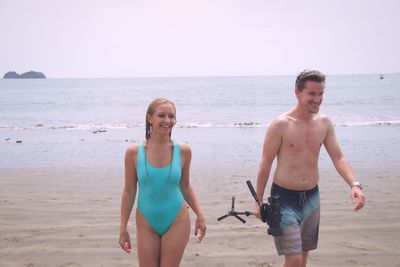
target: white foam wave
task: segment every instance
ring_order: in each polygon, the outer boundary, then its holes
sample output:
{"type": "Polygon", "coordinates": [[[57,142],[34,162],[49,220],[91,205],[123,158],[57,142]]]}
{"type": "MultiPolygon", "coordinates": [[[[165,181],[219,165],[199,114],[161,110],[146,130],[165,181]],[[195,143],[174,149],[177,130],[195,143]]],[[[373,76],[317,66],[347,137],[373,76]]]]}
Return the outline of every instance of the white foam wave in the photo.
{"type": "Polygon", "coordinates": [[[177,127],[182,128],[256,128],[263,127],[264,125],[260,123],[256,122],[240,122],[238,123],[189,123],[177,124],[176,128],[177,127]]]}
{"type": "Polygon", "coordinates": [[[392,126],[396,127],[400,126],[400,120],[373,120],[369,121],[349,121],[340,123],[336,123],[335,126],[343,127],[347,127],[366,126],[392,126]]]}
{"type": "MultiPolygon", "coordinates": [[[[33,125],[20,125],[16,126],[10,125],[0,125],[0,131],[24,131],[47,130],[67,131],[70,130],[84,130],[96,132],[104,132],[108,130],[116,130],[138,128],[143,128],[145,127],[144,123],[127,123],[105,124],[100,124],[91,123],[87,124],[78,124],[56,125],[37,124],[33,125]]],[[[189,122],[187,123],[178,123],[175,127],[182,128],[258,128],[265,127],[268,125],[258,122],[249,122],[227,123],[196,122],[189,122]]],[[[400,120],[372,120],[370,121],[351,121],[334,123],[336,127],[348,127],[371,126],[385,126],[400,127],[400,120]]]]}

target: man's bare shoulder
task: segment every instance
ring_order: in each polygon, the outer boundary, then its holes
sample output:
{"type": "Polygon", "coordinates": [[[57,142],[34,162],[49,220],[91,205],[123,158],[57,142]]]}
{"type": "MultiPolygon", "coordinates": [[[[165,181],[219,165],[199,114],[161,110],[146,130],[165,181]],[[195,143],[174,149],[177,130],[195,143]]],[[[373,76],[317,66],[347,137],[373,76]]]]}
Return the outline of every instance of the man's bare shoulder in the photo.
{"type": "Polygon", "coordinates": [[[294,119],[295,118],[291,117],[288,113],[285,113],[273,119],[268,126],[268,132],[271,133],[277,134],[279,133],[283,133],[288,126],[294,119]]]}
{"type": "Polygon", "coordinates": [[[331,119],[326,115],[322,114],[318,114],[318,115],[317,119],[323,124],[326,126],[330,127],[333,126],[333,123],[331,119]]]}
{"type": "Polygon", "coordinates": [[[295,121],[296,120],[294,116],[290,113],[292,112],[286,112],[275,118],[271,123],[272,124],[276,125],[278,127],[285,127],[290,123],[295,121]]]}

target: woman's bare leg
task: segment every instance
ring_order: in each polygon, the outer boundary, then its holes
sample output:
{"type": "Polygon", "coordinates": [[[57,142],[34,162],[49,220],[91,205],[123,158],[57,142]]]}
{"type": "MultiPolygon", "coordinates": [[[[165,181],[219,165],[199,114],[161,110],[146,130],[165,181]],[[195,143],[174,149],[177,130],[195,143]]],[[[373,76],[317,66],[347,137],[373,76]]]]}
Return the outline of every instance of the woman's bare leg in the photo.
{"type": "Polygon", "coordinates": [[[136,209],[136,224],[137,234],[136,232],[137,240],[137,247],[139,263],[139,266],[144,267],[159,267],[160,261],[160,252],[161,238],[155,230],[151,227],[142,214],[139,209],[136,209]]]}
{"type": "Polygon", "coordinates": [[[160,267],[178,267],[180,263],[186,246],[189,238],[190,232],[190,219],[188,209],[185,202],[170,228],[168,230],[161,238],[161,261],[160,267]]]}

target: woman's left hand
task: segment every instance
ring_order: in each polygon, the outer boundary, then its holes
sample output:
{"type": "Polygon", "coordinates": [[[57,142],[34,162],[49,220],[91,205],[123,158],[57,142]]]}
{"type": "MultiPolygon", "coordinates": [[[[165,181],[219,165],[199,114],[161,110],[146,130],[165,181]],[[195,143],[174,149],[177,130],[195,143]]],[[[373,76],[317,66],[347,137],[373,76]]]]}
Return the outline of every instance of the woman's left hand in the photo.
{"type": "Polygon", "coordinates": [[[206,233],[206,226],[204,216],[197,216],[196,222],[195,225],[195,236],[197,236],[200,229],[200,235],[198,236],[198,240],[201,241],[204,237],[206,233]]]}

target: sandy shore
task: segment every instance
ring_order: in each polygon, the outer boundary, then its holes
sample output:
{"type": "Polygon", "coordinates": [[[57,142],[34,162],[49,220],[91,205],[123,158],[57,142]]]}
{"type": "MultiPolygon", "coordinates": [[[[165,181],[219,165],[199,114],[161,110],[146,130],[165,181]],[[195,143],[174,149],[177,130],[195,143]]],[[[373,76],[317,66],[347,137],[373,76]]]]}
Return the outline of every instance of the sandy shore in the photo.
{"type": "MultiPolygon", "coordinates": [[[[82,169],[43,168],[1,169],[0,177],[0,266],[138,266],[135,252],[130,255],[126,254],[117,246],[120,197],[123,183],[122,170],[114,168],[82,169]]],[[[368,199],[366,208],[360,212],[354,213],[348,196],[349,190],[333,171],[325,172],[325,178],[320,182],[322,207],[319,248],[310,255],[309,266],[400,266],[400,208],[399,185],[400,169],[364,170],[359,174],[367,184],[365,189],[368,199]]],[[[272,237],[265,234],[266,226],[251,217],[247,218],[247,223],[243,224],[231,217],[217,223],[216,218],[226,213],[229,208],[231,195],[235,195],[237,199],[237,210],[251,209],[253,201],[245,185],[245,179],[239,175],[220,174],[220,179],[213,179],[212,174],[193,173],[195,188],[207,216],[208,234],[202,243],[198,243],[192,234],[181,266],[282,266],[282,258],[276,255],[272,237]],[[209,185],[209,180],[213,180],[213,189],[209,185]]],[[[130,228],[133,241],[135,237],[134,224],[132,219],[130,228]]]]}

